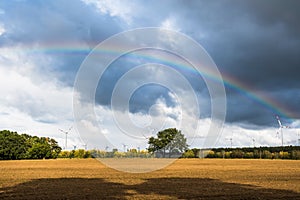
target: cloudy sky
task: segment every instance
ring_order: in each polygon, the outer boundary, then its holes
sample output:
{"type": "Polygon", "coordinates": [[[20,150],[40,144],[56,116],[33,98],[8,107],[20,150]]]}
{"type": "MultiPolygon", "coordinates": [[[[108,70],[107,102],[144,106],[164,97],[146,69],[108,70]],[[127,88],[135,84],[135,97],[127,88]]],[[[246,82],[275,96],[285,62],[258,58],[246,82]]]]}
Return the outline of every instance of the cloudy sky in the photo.
{"type": "MultiPolygon", "coordinates": [[[[67,130],[72,126],[69,134],[68,149],[72,149],[74,145],[82,149],[85,143],[90,148],[122,148],[124,143],[130,148],[146,148],[145,138],[166,127],[179,127],[187,136],[191,146],[202,146],[205,138],[209,138],[208,130],[212,122],[212,102],[214,98],[207,88],[204,74],[178,67],[186,65],[185,61],[164,51],[146,49],[124,55],[112,62],[97,84],[95,92],[89,100],[96,100],[93,109],[98,123],[90,119],[89,107],[83,99],[90,94],[74,89],[79,70],[84,60],[98,44],[116,34],[136,28],[155,27],[171,30],[184,34],[200,44],[215,63],[221,75],[226,93],[226,113],[224,126],[215,139],[215,146],[230,146],[232,137],[232,146],[263,146],[281,145],[281,140],[276,133],[278,129],[276,114],[280,117],[283,124],[291,127],[284,130],[284,144],[296,145],[300,132],[300,25],[299,1],[260,0],[238,1],[234,0],[218,1],[119,1],[84,0],[40,1],[15,0],[10,1],[0,0],[0,92],[0,128],[42,136],[55,137],[64,148],[64,135],[59,129],[67,130]],[[127,105],[120,100],[130,92],[126,90],[145,80],[150,82],[152,77],[153,84],[140,85],[131,95],[127,105]],[[79,92],[82,115],[78,119],[74,119],[74,98],[79,92]],[[128,122],[149,132],[141,134],[123,130],[128,122]],[[122,79],[121,85],[115,105],[111,104],[113,92],[122,79]],[[186,79],[189,83],[194,93],[182,93],[186,79]],[[167,80],[167,86],[159,84],[162,80],[167,80]],[[93,134],[101,134],[96,140],[93,134]],[[179,73],[184,80],[176,77],[179,73]],[[193,112],[199,109],[201,114],[193,112]],[[105,142],[99,142],[103,136],[105,142]],[[191,99],[196,96],[196,103],[191,99]],[[122,124],[116,124],[120,120],[122,124]]],[[[117,53],[121,47],[116,46],[113,50],[117,53]]],[[[92,77],[84,76],[87,83],[92,77]]],[[[185,46],[188,53],[190,47],[185,46]]]]}

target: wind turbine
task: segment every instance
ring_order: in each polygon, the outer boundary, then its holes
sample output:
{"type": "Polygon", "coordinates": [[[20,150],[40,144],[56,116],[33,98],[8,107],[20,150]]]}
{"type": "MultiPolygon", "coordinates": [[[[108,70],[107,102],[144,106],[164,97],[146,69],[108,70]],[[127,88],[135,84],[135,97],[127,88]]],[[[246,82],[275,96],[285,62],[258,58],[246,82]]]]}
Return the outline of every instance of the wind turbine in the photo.
{"type": "Polygon", "coordinates": [[[277,122],[278,120],[279,128],[277,132],[278,135],[280,132],[281,136],[281,143],[283,148],[283,128],[290,128],[287,126],[283,126],[280,120],[279,116],[276,116],[277,122]]]}
{"type": "Polygon", "coordinates": [[[255,149],[255,138],[252,138],[253,146],[255,149]]]}
{"type": "Polygon", "coordinates": [[[226,140],[230,140],[230,146],[232,149],[233,141],[232,143],[233,138],[231,137],[226,139],[226,140]]]}
{"type": "Polygon", "coordinates": [[[85,144],[87,143],[83,144],[85,150],[87,150],[87,144],[85,144]]]}
{"type": "Polygon", "coordinates": [[[126,151],[126,146],[129,146],[127,145],[123,143],[122,143],[124,151],[125,153],[126,151]]]}
{"type": "Polygon", "coordinates": [[[73,127],[71,126],[67,131],[60,129],[59,130],[63,133],[65,134],[65,149],[67,149],[67,136],[69,132],[70,132],[73,127]]]}
{"type": "Polygon", "coordinates": [[[151,136],[147,136],[143,134],[142,134],[145,139],[150,140],[148,139],[152,137],[151,136]]]}

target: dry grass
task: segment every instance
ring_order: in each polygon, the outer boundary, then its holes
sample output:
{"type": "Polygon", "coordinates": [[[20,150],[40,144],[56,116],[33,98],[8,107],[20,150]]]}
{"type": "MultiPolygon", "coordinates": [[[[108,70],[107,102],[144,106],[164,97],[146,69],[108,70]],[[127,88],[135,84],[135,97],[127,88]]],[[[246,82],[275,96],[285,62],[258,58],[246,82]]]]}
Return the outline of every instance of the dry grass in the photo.
{"type": "Polygon", "coordinates": [[[166,168],[149,173],[127,173],[108,168],[95,159],[64,159],[62,160],[38,160],[16,161],[0,161],[0,199],[103,199],[107,198],[124,199],[300,199],[300,161],[284,160],[234,160],[212,159],[181,159],[166,168]]]}

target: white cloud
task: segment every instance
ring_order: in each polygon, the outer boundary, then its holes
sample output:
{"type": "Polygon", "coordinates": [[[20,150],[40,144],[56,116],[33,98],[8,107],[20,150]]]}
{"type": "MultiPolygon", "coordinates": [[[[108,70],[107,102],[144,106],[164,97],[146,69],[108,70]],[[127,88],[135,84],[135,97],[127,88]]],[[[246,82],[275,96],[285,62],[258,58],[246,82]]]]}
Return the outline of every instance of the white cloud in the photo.
{"type": "Polygon", "coordinates": [[[129,24],[132,22],[132,13],[134,13],[134,5],[132,1],[116,0],[112,1],[108,0],[82,0],[87,4],[91,4],[97,7],[101,13],[110,15],[110,16],[114,17],[118,17],[125,21],[128,25],[129,24]]]}
{"type": "Polygon", "coordinates": [[[5,29],[3,25],[1,23],[0,26],[0,37],[4,32],[5,34],[5,29]]]}
{"type": "Polygon", "coordinates": [[[88,130],[92,132],[97,132],[98,128],[91,122],[86,120],[81,120],[80,123],[88,130]]]}
{"type": "Polygon", "coordinates": [[[27,60],[23,59],[22,55],[12,55],[10,51],[14,51],[14,49],[1,49],[0,51],[4,59],[1,60],[0,65],[0,77],[1,83],[0,89],[1,93],[6,95],[0,97],[1,106],[3,106],[16,108],[22,112],[26,113],[33,117],[36,120],[52,120],[48,122],[58,121],[62,119],[71,119],[72,113],[71,105],[72,101],[72,88],[65,88],[57,84],[57,81],[54,77],[50,83],[51,75],[47,73],[48,78],[42,79],[45,75],[40,73],[35,64],[27,60]],[[69,105],[65,103],[69,101],[69,105]]]}
{"type": "Polygon", "coordinates": [[[2,48],[0,51],[1,55],[0,62],[0,91],[2,95],[0,97],[0,120],[1,122],[0,129],[6,129],[40,136],[55,137],[59,142],[62,147],[64,138],[58,130],[58,129],[71,125],[73,120],[72,111],[72,97],[73,93],[72,88],[66,87],[62,87],[55,78],[55,76],[47,72],[47,77],[37,68],[40,67],[30,60],[25,54],[17,53],[19,49],[13,48],[2,48]]]}
{"type": "Polygon", "coordinates": [[[296,120],[292,122],[289,126],[295,128],[300,128],[300,120],[296,120]]]}
{"type": "Polygon", "coordinates": [[[181,31],[180,27],[178,26],[175,19],[171,17],[170,17],[166,19],[161,23],[160,27],[162,28],[169,29],[175,31],[181,31]]]}

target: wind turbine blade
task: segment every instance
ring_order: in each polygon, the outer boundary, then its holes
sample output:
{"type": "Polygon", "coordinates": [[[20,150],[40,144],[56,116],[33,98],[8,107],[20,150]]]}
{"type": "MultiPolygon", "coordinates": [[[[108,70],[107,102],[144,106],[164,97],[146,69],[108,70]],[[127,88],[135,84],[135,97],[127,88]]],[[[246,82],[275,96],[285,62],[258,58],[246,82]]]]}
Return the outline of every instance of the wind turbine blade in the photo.
{"type": "Polygon", "coordinates": [[[143,135],[145,139],[149,139],[150,137],[151,136],[147,136],[143,134],[141,135],[143,135]]]}
{"type": "Polygon", "coordinates": [[[61,129],[59,129],[62,133],[67,134],[67,132],[61,129]]]}
{"type": "Polygon", "coordinates": [[[276,116],[279,126],[282,127],[282,124],[279,117],[277,116],[276,116]]]}

